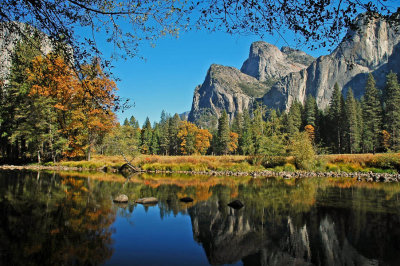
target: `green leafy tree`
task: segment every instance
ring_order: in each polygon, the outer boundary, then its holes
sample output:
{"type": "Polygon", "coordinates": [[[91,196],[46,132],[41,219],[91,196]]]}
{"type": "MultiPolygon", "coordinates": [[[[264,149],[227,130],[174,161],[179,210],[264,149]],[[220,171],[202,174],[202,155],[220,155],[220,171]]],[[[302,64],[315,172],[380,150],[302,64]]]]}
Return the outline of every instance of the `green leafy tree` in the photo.
{"type": "Polygon", "coordinates": [[[294,155],[296,167],[300,169],[309,170],[313,169],[315,162],[315,152],[312,144],[307,132],[299,132],[290,137],[289,142],[289,147],[290,153],[293,157],[294,155]]]}

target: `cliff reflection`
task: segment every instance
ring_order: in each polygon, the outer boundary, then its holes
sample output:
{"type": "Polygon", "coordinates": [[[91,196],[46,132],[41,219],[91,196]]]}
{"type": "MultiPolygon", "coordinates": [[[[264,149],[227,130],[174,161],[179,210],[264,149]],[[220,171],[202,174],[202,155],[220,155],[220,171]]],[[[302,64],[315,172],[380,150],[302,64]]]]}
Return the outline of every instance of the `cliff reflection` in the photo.
{"type": "Polygon", "coordinates": [[[399,265],[400,218],[399,218],[400,204],[398,200],[399,186],[379,186],[372,189],[357,185],[344,187],[340,183],[322,182],[314,180],[300,181],[282,181],[270,180],[257,185],[250,183],[244,186],[239,186],[238,197],[245,201],[246,207],[240,210],[233,210],[227,206],[226,193],[214,193],[214,197],[189,209],[192,223],[194,239],[202,245],[211,264],[217,265],[237,262],[241,260],[246,265],[399,265]]]}

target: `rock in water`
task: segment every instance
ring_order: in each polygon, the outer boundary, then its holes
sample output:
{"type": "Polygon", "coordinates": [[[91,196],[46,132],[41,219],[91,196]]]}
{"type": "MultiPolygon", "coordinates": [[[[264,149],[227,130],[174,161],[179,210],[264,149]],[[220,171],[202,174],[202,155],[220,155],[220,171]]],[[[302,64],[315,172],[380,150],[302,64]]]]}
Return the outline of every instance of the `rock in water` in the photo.
{"type": "Polygon", "coordinates": [[[117,203],[126,203],[128,202],[128,198],[125,194],[121,194],[119,195],[115,198],[114,199],[113,201],[117,203]]]}
{"type": "Polygon", "coordinates": [[[240,209],[245,206],[244,205],[240,200],[235,200],[231,202],[227,205],[230,207],[234,209],[240,209]]]}
{"type": "Polygon", "coordinates": [[[192,202],[193,202],[193,199],[189,197],[183,197],[185,198],[181,198],[180,201],[183,202],[187,203],[192,202]]]}
{"type": "Polygon", "coordinates": [[[158,199],[154,197],[146,197],[144,198],[140,198],[136,200],[136,203],[145,204],[154,204],[158,203],[158,199]]]}

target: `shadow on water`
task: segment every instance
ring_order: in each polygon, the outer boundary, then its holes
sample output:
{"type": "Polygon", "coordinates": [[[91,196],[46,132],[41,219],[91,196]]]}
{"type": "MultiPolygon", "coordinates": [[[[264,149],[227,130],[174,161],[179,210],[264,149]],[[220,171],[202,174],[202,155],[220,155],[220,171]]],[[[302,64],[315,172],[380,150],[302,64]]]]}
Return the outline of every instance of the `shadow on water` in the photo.
{"type": "Polygon", "coordinates": [[[208,263],[215,265],[237,263],[248,265],[400,265],[400,184],[375,184],[361,183],[348,179],[314,179],[294,180],[170,175],[135,175],[127,178],[117,175],[93,173],[46,173],[15,171],[0,171],[0,265],[18,265],[103,264],[109,262],[150,262],[150,258],[158,257],[159,264],[178,264],[184,261],[170,256],[174,251],[194,264],[208,263]],[[167,251],[143,247],[142,243],[130,244],[141,248],[141,255],[121,246],[127,234],[134,234],[135,239],[145,239],[150,243],[165,242],[168,247],[167,251]],[[158,197],[159,203],[155,206],[139,206],[134,203],[135,198],[158,197]],[[120,193],[128,195],[130,202],[122,205],[114,204],[111,199],[120,193]],[[245,204],[239,211],[229,207],[228,203],[237,198],[245,204]],[[183,197],[190,197],[194,201],[187,203],[179,201],[183,197]],[[181,234],[189,226],[190,236],[181,234]],[[184,255],[181,250],[185,246],[189,247],[184,255]],[[161,230],[168,231],[165,235],[161,230]]]}

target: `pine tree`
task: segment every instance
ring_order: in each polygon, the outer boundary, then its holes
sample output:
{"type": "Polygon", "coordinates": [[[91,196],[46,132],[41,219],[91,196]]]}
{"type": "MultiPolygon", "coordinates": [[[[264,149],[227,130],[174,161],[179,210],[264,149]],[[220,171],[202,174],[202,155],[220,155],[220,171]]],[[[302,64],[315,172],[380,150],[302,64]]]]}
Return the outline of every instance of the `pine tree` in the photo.
{"type": "Polygon", "coordinates": [[[304,116],[305,123],[304,126],[307,125],[312,125],[315,129],[316,127],[317,115],[318,109],[316,101],[314,97],[311,94],[307,96],[307,97],[304,110],[305,115],[304,116]]]}
{"type": "Polygon", "coordinates": [[[179,152],[179,140],[177,137],[179,131],[179,127],[181,119],[180,118],[178,114],[177,113],[170,119],[169,120],[169,124],[168,128],[169,132],[168,131],[169,139],[169,153],[172,155],[177,155],[179,152]]]}
{"type": "Polygon", "coordinates": [[[28,82],[28,76],[27,69],[30,69],[32,65],[32,60],[41,53],[34,47],[40,47],[39,33],[34,33],[28,40],[18,42],[12,55],[12,63],[10,71],[9,80],[10,83],[7,85],[6,92],[2,93],[2,105],[0,106],[2,123],[0,125],[0,149],[8,159],[18,159],[19,155],[24,153],[25,145],[26,142],[23,135],[18,138],[13,138],[13,144],[8,141],[18,125],[26,121],[27,116],[22,115],[16,118],[16,109],[19,108],[21,109],[28,108],[29,102],[27,97],[30,91],[30,85],[28,82]]]}
{"type": "Polygon", "coordinates": [[[387,76],[384,101],[385,111],[384,127],[390,135],[390,145],[392,149],[396,151],[400,150],[400,87],[396,73],[390,72],[387,76]]]}
{"type": "Polygon", "coordinates": [[[271,110],[269,114],[268,118],[265,124],[265,138],[263,147],[260,153],[271,156],[284,155],[286,152],[285,145],[284,143],[286,134],[283,133],[283,125],[280,118],[275,110],[271,110]]]}
{"type": "Polygon", "coordinates": [[[359,151],[360,143],[360,132],[359,125],[357,119],[357,104],[352,91],[350,87],[346,95],[345,108],[345,112],[346,116],[345,123],[345,145],[348,153],[355,153],[359,151]]]}
{"type": "Polygon", "coordinates": [[[141,153],[146,154],[150,154],[151,152],[152,133],[152,129],[150,121],[148,117],[147,116],[141,132],[141,153]]]}
{"type": "Polygon", "coordinates": [[[129,120],[129,122],[130,126],[136,129],[140,128],[139,127],[139,124],[135,117],[133,116],[131,116],[129,120]]]}
{"type": "Polygon", "coordinates": [[[153,155],[159,154],[160,150],[160,145],[159,141],[161,133],[160,129],[160,125],[157,123],[155,123],[153,127],[152,137],[150,145],[150,148],[151,154],[155,154],[153,155]]]}
{"type": "Polygon", "coordinates": [[[288,115],[284,117],[286,121],[286,131],[289,135],[293,135],[297,133],[300,129],[303,123],[302,122],[302,106],[300,102],[296,101],[291,105],[288,115]]]}
{"type": "Polygon", "coordinates": [[[340,153],[342,150],[342,126],[343,104],[344,100],[339,87],[336,82],[334,89],[330,102],[328,112],[329,126],[331,133],[329,140],[332,148],[335,153],[340,153]]]}
{"type": "Polygon", "coordinates": [[[224,109],[221,116],[218,120],[217,142],[217,152],[220,154],[224,154],[224,155],[228,154],[229,150],[230,136],[230,132],[228,116],[225,110],[224,109]]]}
{"type": "Polygon", "coordinates": [[[123,123],[124,126],[130,126],[130,124],[127,118],[126,117],[123,123]]]}
{"type": "Polygon", "coordinates": [[[167,155],[168,155],[169,151],[170,140],[169,133],[169,120],[170,118],[168,114],[163,110],[161,114],[159,126],[160,126],[160,134],[159,138],[160,150],[160,154],[167,155]]]}
{"type": "Polygon", "coordinates": [[[265,144],[265,136],[264,132],[265,128],[264,116],[266,112],[265,106],[259,105],[257,105],[254,111],[254,115],[252,121],[253,140],[255,151],[256,154],[260,154],[265,144]]]}
{"type": "Polygon", "coordinates": [[[243,131],[242,135],[239,139],[239,141],[240,153],[244,155],[254,154],[254,150],[253,135],[251,124],[251,119],[249,111],[246,108],[243,113],[243,131]]]}
{"type": "Polygon", "coordinates": [[[363,105],[363,118],[364,124],[363,141],[363,145],[367,153],[368,152],[376,152],[379,147],[379,138],[382,126],[382,112],[380,100],[379,93],[375,85],[375,81],[371,73],[370,73],[367,81],[364,98],[363,105]]]}
{"type": "Polygon", "coordinates": [[[232,121],[231,131],[236,133],[240,136],[239,137],[242,135],[243,125],[243,117],[242,113],[238,112],[235,116],[233,122],[232,121]]]}

